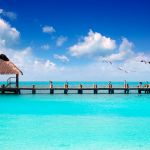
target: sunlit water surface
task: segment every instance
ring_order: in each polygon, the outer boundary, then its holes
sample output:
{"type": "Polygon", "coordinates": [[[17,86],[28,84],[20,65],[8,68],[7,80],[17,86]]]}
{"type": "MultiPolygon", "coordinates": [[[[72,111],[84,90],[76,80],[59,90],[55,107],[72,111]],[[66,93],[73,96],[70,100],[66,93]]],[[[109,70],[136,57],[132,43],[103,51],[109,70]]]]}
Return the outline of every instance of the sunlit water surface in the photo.
{"type": "Polygon", "coordinates": [[[96,95],[92,94],[87,94],[79,95],[73,94],[69,95],[57,94],[53,95],[45,94],[38,94],[34,95],[0,95],[0,150],[121,150],[150,150],[150,95],[142,94],[144,95],[132,94],[127,95],[119,94],[110,95],[104,94],[100,94],[96,95]]]}

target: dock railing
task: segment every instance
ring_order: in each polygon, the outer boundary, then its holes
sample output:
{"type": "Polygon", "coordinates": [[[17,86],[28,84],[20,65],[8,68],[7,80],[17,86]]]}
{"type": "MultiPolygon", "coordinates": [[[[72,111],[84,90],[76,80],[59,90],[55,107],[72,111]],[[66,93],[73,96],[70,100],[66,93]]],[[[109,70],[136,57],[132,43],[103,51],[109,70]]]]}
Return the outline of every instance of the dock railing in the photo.
{"type": "Polygon", "coordinates": [[[7,83],[6,87],[13,87],[11,86],[16,84],[17,83],[11,80],[14,79],[16,80],[16,77],[10,77],[7,79],[7,83]]]}

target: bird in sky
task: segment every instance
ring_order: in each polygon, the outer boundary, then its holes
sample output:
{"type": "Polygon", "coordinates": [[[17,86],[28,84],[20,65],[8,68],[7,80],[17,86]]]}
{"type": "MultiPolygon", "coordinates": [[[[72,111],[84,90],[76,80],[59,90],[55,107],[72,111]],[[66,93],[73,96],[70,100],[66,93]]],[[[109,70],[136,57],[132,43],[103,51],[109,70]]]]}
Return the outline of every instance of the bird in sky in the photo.
{"type": "Polygon", "coordinates": [[[125,69],[122,67],[118,67],[118,70],[125,72],[125,73],[136,72],[135,70],[129,70],[125,69]]]}
{"type": "Polygon", "coordinates": [[[142,62],[146,64],[147,62],[147,61],[142,59],[140,62],[142,62]]]}
{"type": "Polygon", "coordinates": [[[112,62],[109,60],[104,59],[103,62],[108,63],[112,65],[112,62]]]}

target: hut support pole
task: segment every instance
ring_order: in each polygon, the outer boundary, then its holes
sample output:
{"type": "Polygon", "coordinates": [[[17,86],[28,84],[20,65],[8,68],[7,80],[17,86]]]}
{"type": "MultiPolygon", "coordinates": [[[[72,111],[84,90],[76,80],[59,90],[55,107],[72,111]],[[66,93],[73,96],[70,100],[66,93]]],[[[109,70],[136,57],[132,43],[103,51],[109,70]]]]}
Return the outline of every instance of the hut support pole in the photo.
{"type": "Polygon", "coordinates": [[[19,74],[16,74],[16,88],[19,88],[19,74]]]}

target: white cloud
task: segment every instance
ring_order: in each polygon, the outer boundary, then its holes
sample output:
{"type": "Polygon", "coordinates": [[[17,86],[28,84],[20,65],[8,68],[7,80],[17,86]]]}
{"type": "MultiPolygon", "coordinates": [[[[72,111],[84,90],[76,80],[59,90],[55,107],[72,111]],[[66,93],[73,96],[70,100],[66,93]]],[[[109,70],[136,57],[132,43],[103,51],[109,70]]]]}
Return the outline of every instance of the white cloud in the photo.
{"type": "Polygon", "coordinates": [[[128,41],[128,39],[127,38],[123,38],[122,41],[121,46],[120,44],[119,50],[122,51],[120,50],[132,51],[133,45],[133,43],[128,41]]]}
{"type": "Polygon", "coordinates": [[[56,65],[56,64],[49,60],[44,61],[38,60],[34,60],[34,65],[35,69],[38,69],[39,71],[39,68],[48,69],[50,70],[55,69],[56,65]]]}
{"type": "Polygon", "coordinates": [[[17,14],[13,12],[2,10],[4,9],[0,9],[0,16],[8,17],[9,19],[13,20],[17,18],[17,14]]]}
{"type": "Polygon", "coordinates": [[[105,57],[100,57],[100,59],[105,59],[103,60],[107,59],[105,60],[116,61],[122,61],[127,59],[128,58],[132,57],[134,54],[133,47],[133,43],[128,41],[128,39],[127,38],[123,38],[122,41],[122,42],[119,47],[119,52],[117,53],[115,53],[105,57]]]}
{"type": "Polygon", "coordinates": [[[49,44],[45,44],[41,46],[41,49],[45,50],[49,50],[50,49],[50,45],[49,44]]]}
{"type": "Polygon", "coordinates": [[[55,54],[54,57],[54,58],[59,60],[63,62],[69,62],[69,58],[64,55],[59,55],[55,54]]]}
{"type": "Polygon", "coordinates": [[[49,75],[52,76],[49,74],[54,74],[54,73],[57,69],[57,65],[48,59],[44,60],[40,59],[33,54],[32,51],[33,51],[31,47],[28,47],[24,49],[20,50],[8,48],[3,47],[1,51],[0,52],[8,56],[9,59],[13,62],[21,69],[24,74],[25,75],[21,76],[21,79],[26,80],[47,80],[49,75]]]}
{"type": "Polygon", "coordinates": [[[13,27],[7,22],[4,20],[0,18],[0,41],[4,41],[2,42],[6,44],[7,42],[8,46],[11,42],[15,42],[18,38],[19,40],[20,33],[21,32],[17,31],[17,29],[13,27]]]}
{"type": "Polygon", "coordinates": [[[46,33],[51,33],[56,32],[54,28],[55,27],[49,26],[44,26],[42,29],[43,32],[46,33]]]}
{"type": "Polygon", "coordinates": [[[59,47],[63,45],[67,40],[69,38],[62,36],[58,37],[58,38],[56,42],[56,45],[59,47]]]}
{"type": "Polygon", "coordinates": [[[116,47],[116,45],[115,40],[110,39],[112,38],[106,37],[97,32],[92,32],[94,31],[90,30],[87,37],[86,35],[83,40],[84,41],[79,42],[76,44],[70,47],[69,49],[72,56],[80,56],[90,54],[96,53],[97,52],[102,53],[106,53],[111,51],[115,49],[116,47]]]}

